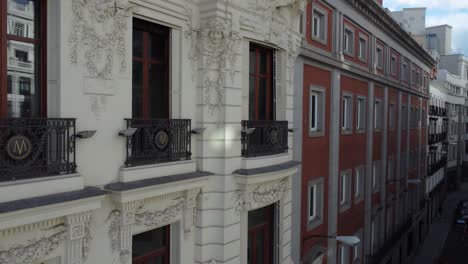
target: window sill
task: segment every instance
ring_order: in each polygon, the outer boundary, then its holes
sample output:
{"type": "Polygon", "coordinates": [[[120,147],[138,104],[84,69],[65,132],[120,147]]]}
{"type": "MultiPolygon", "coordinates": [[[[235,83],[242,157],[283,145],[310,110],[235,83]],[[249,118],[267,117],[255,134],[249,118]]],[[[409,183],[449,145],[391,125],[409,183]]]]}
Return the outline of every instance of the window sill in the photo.
{"type": "Polygon", "coordinates": [[[314,229],[323,224],[323,221],[322,217],[318,216],[313,220],[309,220],[307,226],[307,231],[310,231],[314,229]]]}
{"type": "Polygon", "coordinates": [[[362,203],[364,199],[363,199],[362,195],[356,198],[355,199],[354,204],[356,205],[361,203],[361,201],[362,203]]]}
{"type": "Polygon", "coordinates": [[[354,133],[359,134],[365,134],[366,132],[365,128],[363,129],[356,130],[356,132],[354,133]]]}
{"type": "Polygon", "coordinates": [[[342,129],[341,132],[342,135],[352,135],[353,133],[353,131],[351,129],[345,130],[342,129]]]}
{"type": "Polygon", "coordinates": [[[311,39],[314,41],[326,46],[328,43],[327,39],[323,39],[319,37],[314,36],[312,35],[311,39]]]}
{"type": "Polygon", "coordinates": [[[309,137],[323,137],[325,134],[324,130],[312,131],[309,130],[309,137]]]}
{"type": "Polygon", "coordinates": [[[340,205],[339,212],[342,213],[348,210],[348,208],[349,210],[351,206],[349,202],[347,202],[343,204],[340,203],[340,205]]]}
{"type": "Polygon", "coordinates": [[[347,51],[343,51],[343,54],[347,56],[353,57],[354,59],[354,53],[347,51]]]}

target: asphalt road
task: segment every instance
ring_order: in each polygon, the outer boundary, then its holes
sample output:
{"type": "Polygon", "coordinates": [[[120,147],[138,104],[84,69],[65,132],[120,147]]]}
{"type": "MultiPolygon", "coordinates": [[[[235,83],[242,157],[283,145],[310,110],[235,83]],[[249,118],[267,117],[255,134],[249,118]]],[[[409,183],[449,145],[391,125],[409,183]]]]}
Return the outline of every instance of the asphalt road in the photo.
{"type": "Polygon", "coordinates": [[[468,183],[462,183],[462,184],[459,190],[449,193],[443,204],[442,217],[434,219],[423,245],[418,252],[414,260],[414,264],[443,264],[468,264],[468,236],[463,242],[463,232],[453,225],[454,218],[454,214],[458,202],[463,199],[468,199],[468,183]]]}

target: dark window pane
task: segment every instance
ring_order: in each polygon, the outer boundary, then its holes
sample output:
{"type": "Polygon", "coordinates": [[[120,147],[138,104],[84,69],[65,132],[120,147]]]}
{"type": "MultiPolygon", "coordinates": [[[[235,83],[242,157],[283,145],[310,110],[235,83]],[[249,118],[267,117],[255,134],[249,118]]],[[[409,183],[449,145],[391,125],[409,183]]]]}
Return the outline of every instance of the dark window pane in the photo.
{"type": "Polygon", "coordinates": [[[37,22],[36,16],[37,10],[37,2],[33,0],[8,0],[7,5],[7,34],[12,35],[28,38],[35,38],[35,30],[37,22]]]}
{"type": "Polygon", "coordinates": [[[13,76],[9,75],[7,77],[7,93],[10,94],[12,93],[13,82],[12,81],[12,77],[13,76]]]}
{"type": "Polygon", "coordinates": [[[256,120],[256,115],[255,117],[256,112],[255,101],[256,103],[255,96],[255,79],[254,77],[250,77],[249,80],[249,119],[252,120],[256,120]]]}
{"type": "Polygon", "coordinates": [[[167,79],[166,81],[167,76],[166,71],[164,65],[156,64],[149,64],[149,77],[148,81],[149,93],[149,98],[145,99],[148,100],[150,114],[149,114],[151,118],[168,118],[168,112],[167,99],[167,91],[166,87],[167,79]]]}
{"type": "Polygon", "coordinates": [[[265,78],[261,78],[259,81],[258,100],[258,119],[261,120],[266,120],[267,118],[267,81],[265,78]]]}
{"type": "Polygon", "coordinates": [[[133,63],[132,84],[133,89],[132,96],[132,109],[133,117],[143,117],[143,66],[141,62],[138,62],[134,61],[133,63]]]}
{"type": "Polygon", "coordinates": [[[256,57],[255,49],[251,49],[249,55],[249,72],[251,73],[255,73],[256,57]]]}
{"type": "Polygon", "coordinates": [[[159,34],[150,34],[149,39],[149,47],[150,57],[152,60],[163,61],[166,54],[167,53],[166,48],[166,43],[167,39],[163,36],[159,34]]]}
{"type": "Polygon", "coordinates": [[[257,231],[255,240],[256,248],[256,262],[254,263],[263,264],[265,260],[264,261],[266,247],[265,242],[265,234],[262,232],[258,232],[257,231]]]}
{"type": "Polygon", "coordinates": [[[143,32],[142,32],[138,30],[133,30],[133,57],[135,57],[142,58],[143,56],[143,32]]]}
{"type": "Polygon", "coordinates": [[[311,127],[316,128],[316,100],[317,98],[314,94],[311,98],[311,122],[311,127]]]}
{"type": "Polygon", "coordinates": [[[260,72],[261,74],[265,74],[267,73],[268,65],[268,61],[267,52],[261,52],[260,55],[260,72]]]}
{"type": "Polygon", "coordinates": [[[166,247],[168,247],[167,243],[169,234],[168,229],[169,230],[167,226],[166,226],[152,230],[133,236],[132,245],[132,257],[135,258],[147,255],[153,255],[150,253],[155,252],[154,256],[148,258],[154,260],[149,263],[160,263],[156,261],[163,258],[162,257],[165,252],[160,250],[166,247]],[[157,254],[156,250],[157,251],[162,253],[161,254],[157,254]]]}
{"type": "Polygon", "coordinates": [[[313,186],[312,185],[310,189],[310,193],[309,210],[309,216],[312,216],[314,213],[314,209],[315,203],[314,199],[315,187],[313,186]]]}

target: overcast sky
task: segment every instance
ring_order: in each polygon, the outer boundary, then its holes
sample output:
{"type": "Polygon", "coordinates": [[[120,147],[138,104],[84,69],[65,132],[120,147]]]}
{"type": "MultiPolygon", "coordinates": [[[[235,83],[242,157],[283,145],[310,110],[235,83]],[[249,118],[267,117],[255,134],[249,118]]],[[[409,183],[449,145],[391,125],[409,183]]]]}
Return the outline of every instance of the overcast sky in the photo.
{"type": "Polygon", "coordinates": [[[464,54],[468,57],[468,0],[384,0],[384,7],[386,7],[393,11],[401,10],[402,8],[417,7],[427,7],[426,22],[427,27],[443,24],[448,24],[453,26],[453,37],[452,48],[456,51],[464,54]]]}

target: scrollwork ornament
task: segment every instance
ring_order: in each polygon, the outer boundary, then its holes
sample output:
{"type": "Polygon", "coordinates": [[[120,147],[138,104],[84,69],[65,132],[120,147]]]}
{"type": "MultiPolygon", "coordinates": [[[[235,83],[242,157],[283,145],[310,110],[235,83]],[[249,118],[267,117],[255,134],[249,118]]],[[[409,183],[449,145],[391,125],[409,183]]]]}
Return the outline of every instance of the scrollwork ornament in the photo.
{"type": "Polygon", "coordinates": [[[226,84],[226,75],[229,71],[232,80],[235,76],[235,70],[237,58],[237,53],[240,41],[240,35],[232,29],[232,22],[218,18],[214,18],[207,21],[202,27],[200,32],[195,31],[188,22],[189,30],[186,34],[186,37],[190,38],[192,42],[192,48],[189,57],[191,59],[193,68],[198,66],[197,62],[200,60],[203,73],[202,82],[204,90],[204,102],[208,107],[210,114],[214,114],[214,112],[222,109],[225,95],[224,87],[226,84]]]}
{"type": "Polygon", "coordinates": [[[176,204],[169,206],[162,210],[156,211],[146,211],[139,213],[135,213],[136,224],[150,226],[155,226],[170,222],[178,216],[181,215],[184,205],[185,200],[181,198],[177,200],[176,204]]]}
{"type": "Polygon", "coordinates": [[[22,245],[8,249],[10,250],[0,251],[0,264],[27,264],[36,262],[42,260],[46,258],[56,249],[63,243],[67,236],[67,231],[61,231],[51,236],[40,239],[26,246],[22,245]]]}
{"type": "Polygon", "coordinates": [[[93,77],[98,78],[109,79],[113,73],[115,54],[120,58],[120,73],[126,72],[126,44],[125,40],[127,28],[127,21],[131,8],[118,8],[114,0],[72,0],[72,13],[73,17],[71,34],[69,38],[70,48],[70,59],[73,64],[77,64],[80,61],[79,54],[83,53],[82,59],[89,74],[93,77]]]}
{"type": "Polygon", "coordinates": [[[234,207],[237,212],[244,210],[249,210],[265,206],[276,202],[280,200],[289,188],[288,178],[283,180],[266,183],[249,185],[245,186],[245,185],[240,189],[234,192],[233,197],[234,203],[234,207]]]}

